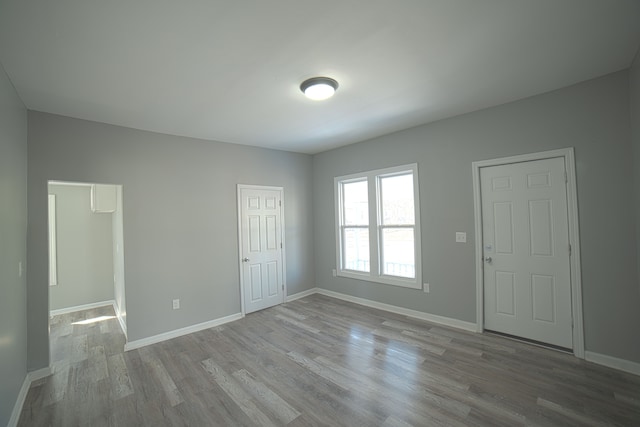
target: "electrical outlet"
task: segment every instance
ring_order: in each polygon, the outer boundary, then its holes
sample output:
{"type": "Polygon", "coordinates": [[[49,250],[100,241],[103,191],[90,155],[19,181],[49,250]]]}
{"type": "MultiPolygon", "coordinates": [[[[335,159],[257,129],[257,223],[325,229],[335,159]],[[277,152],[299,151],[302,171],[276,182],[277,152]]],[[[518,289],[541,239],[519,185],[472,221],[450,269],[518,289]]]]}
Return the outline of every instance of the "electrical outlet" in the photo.
{"type": "Polygon", "coordinates": [[[456,232],[455,239],[456,242],[465,243],[466,243],[467,239],[467,235],[466,232],[456,232]]]}
{"type": "Polygon", "coordinates": [[[174,299],[173,302],[173,309],[175,310],[180,308],[180,300],[178,299],[174,299]]]}
{"type": "Polygon", "coordinates": [[[333,277],[337,277],[337,270],[335,269],[333,269],[332,272],[333,277]]]}
{"type": "Polygon", "coordinates": [[[423,289],[425,293],[429,293],[430,291],[430,284],[428,283],[424,283],[423,285],[423,289]]]}

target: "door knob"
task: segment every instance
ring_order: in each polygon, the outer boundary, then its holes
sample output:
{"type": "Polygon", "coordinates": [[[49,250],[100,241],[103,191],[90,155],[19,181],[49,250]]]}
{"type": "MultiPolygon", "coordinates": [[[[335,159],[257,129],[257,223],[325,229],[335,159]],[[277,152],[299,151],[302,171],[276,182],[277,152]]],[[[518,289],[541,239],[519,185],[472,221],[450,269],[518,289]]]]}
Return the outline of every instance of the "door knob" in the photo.
{"type": "Polygon", "coordinates": [[[242,261],[244,262],[248,262],[251,260],[248,258],[243,258],[242,261]]]}
{"type": "Polygon", "coordinates": [[[492,258],[490,257],[485,257],[485,262],[490,263],[492,262],[492,258]]]}

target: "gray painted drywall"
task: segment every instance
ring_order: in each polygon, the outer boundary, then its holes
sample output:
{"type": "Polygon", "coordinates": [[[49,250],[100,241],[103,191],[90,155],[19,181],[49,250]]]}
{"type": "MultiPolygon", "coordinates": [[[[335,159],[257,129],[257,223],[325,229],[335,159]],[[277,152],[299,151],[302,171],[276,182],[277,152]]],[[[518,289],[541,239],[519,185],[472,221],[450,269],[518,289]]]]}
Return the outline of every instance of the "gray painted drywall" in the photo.
{"type": "Polygon", "coordinates": [[[27,372],[26,358],[27,354],[26,247],[27,219],[27,111],[13,87],[4,70],[0,64],[0,362],[0,425],[7,425],[27,372]],[[23,262],[23,275],[19,276],[18,262],[23,262]]]}
{"type": "Polygon", "coordinates": [[[629,117],[629,73],[623,71],[546,94],[418,127],[323,153],[314,156],[314,188],[316,284],[322,288],[420,311],[475,323],[475,286],[474,213],[471,162],[481,160],[575,146],[581,239],[585,340],[587,350],[640,363],[640,308],[640,296],[637,290],[636,248],[632,165],[629,117]],[[431,285],[431,293],[331,276],[335,263],[335,244],[333,178],[339,175],[415,162],[419,165],[421,211],[423,280],[431,285]],[[468,242],[464,244],[454,243],[455,231],[467,232],[468,242]]]}
{"type": "Polygon", "coordinates": [[[92,213],[91,208],[91,190],[90,186],[64,185],[50,185],[48,193],[56,196],[57,284],[49,288],[50,310],[56,310],[111,300],[114,300],[112,214],[108,213],[92,213]]]}
{"type": "Polygon", "coordinates": [[[46,226],[47,180],[121,184],[123,193],[124,265],[128,340],[136,340],[240,312],[236,187],[237,183],[284,186],[285,208],[286,279],[289,295],[314,287],[312,184],[312,157],[306,155],[165,135],[30,111],[29,116],[29,215],[28,258],[31,269],[28,284],[29,318],[29,367],[38,368],[48,364],[47,312],[47,275],[46,226]],[[172,310],[171,300],[181,298],[181,310],[172,310]]]}
{"type": "Polygon", "coordinates": [[[640,293],[640,51],[639,51],[630,70],[630,87],[631,109],[631,127],[633,150],[634,154],[635,190],[634,192],[635,196],[636,230],[637,254],[638,282],[638,290],[640,293]]]}

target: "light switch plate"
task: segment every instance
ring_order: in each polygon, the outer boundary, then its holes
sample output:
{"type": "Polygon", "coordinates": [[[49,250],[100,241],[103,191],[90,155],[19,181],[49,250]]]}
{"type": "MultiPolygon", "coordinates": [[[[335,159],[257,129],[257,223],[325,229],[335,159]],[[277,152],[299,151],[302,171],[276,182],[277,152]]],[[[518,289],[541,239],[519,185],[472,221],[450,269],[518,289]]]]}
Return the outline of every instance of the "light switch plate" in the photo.
{"type": "Polygon", "coordinates": [[[466,232],[456,232],[456,242],[465,243],[466,243],[467,239],[467,237],[466,232]]]}
{"type": "Polygon", "coordinates": [[[173,309],[175,310],[180,308],[180,300],[178,299],[174,299],[173,302],[173,309]]]}

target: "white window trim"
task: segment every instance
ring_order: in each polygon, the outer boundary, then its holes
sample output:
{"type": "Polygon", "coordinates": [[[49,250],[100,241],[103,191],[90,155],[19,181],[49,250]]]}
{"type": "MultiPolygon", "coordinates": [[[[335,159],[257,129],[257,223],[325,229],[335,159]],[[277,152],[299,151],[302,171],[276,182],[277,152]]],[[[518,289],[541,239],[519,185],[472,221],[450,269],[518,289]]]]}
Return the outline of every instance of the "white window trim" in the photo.
{"type": "Polygon", "coordinates": [[[422,289],[422,275],[421,268],[422,264],[421,247],[420,210],[419,189],[418,164],[410,164],[347,175],[334,178],[335,234],[336,232],[336,276],[415,289],[422,289]],[[414,233],[415,278],[404,278],[396,276],[383,275],[379,265],[380,257],[380,227],[378,223],[380,191],[377,177],[398,175],[403,172],[412,172],[413,176],[414,202],[415,218],[414,233]],[[342,269],[342,262],[341,208],[342,200],[340,183],[355,181],[367,179],[369,192],[369,221],[370,255],[370,272],[361,272],[342,269]]]}
{"type": "Polygon", "coordinates": [[[57,226],[56,221],[56,196],[52,194],[48,194],[48,231],[49,237],[48,241],[49,251],[49,286],[57,286],[57,241],[56,230],[57,226]]]}

